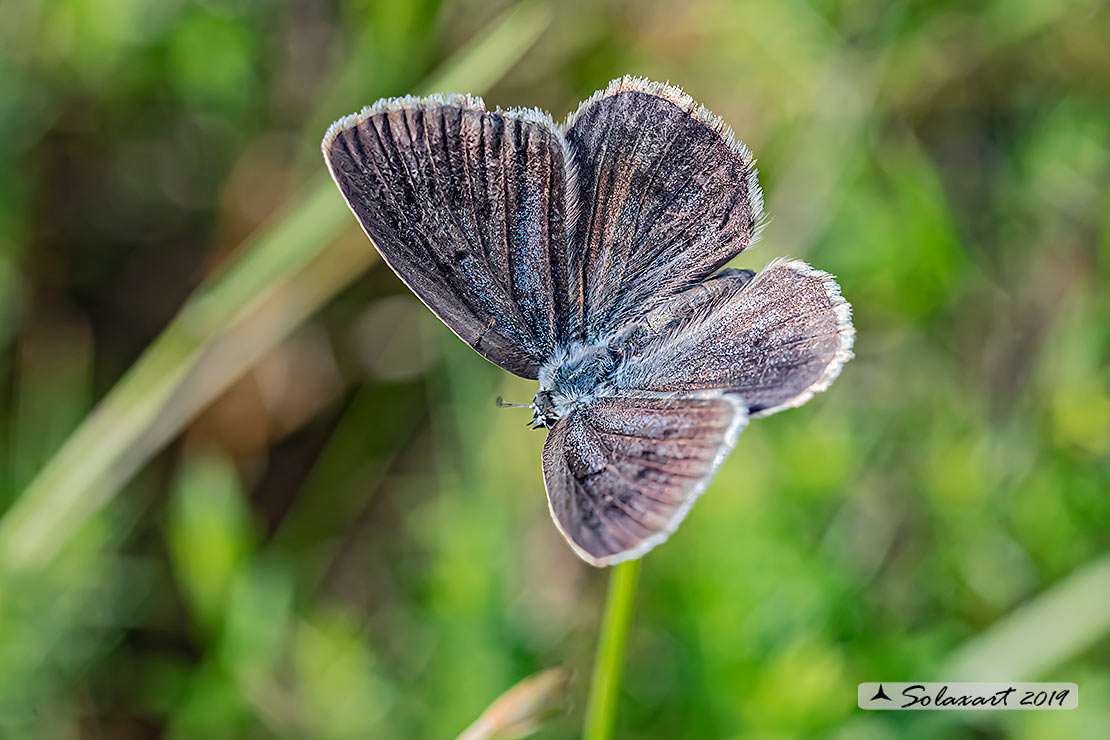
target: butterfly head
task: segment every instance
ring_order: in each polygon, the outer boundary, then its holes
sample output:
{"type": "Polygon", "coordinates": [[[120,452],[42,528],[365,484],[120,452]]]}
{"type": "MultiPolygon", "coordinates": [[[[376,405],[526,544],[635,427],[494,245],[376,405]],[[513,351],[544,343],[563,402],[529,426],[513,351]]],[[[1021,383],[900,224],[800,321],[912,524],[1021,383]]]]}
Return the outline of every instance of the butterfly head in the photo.
{"type": "Polygon", "coordinates": [[[552,392],[547,390],[540,390],[536,395],[531,406],[533,417],[531,428],[550,428],[560,417],[556,401],[552,392]]]}

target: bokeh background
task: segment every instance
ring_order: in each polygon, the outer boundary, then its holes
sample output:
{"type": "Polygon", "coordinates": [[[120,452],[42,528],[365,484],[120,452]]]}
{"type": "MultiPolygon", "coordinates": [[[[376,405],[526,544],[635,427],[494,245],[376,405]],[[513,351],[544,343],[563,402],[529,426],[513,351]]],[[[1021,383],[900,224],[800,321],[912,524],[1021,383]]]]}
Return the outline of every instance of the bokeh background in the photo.
{"type": "Polygon", "coordinates": [[[506,3],[380,1],[5,0],[0,5],[0,575],[0,736],[16,738],[453,738],[502,692],[541,668],[570,669],[569,707],[544,723],[538,738],[577,735],[607,575],[578,563],[549,522],[538,463],[543,434],[522,429],[528,412],[494,408],[496,395],[527,403],[535,387],[488,364],[452,337],[378,260],[326,177],[317,146],[327,123],[380,97],[448,88],[484,94],[489,105],[546,107],[559,120],[589,94],[625,72],[676,82],[727,121],[757,154],[772,222],[740,265],[758,268],[777,255],[799,256],[837,275],[856,312],[857,353],[829,394],[752,426],[679,533],[644,561],[618,729],[621,738],[1107,738],[1110,719],[1110,7],[1098,1],[840,2],[836,0],[506,3]],[[1078,681],[1081,707],[1073,712],[863,713],[854,706],[858,681],[956,679],[1078,681]]]}

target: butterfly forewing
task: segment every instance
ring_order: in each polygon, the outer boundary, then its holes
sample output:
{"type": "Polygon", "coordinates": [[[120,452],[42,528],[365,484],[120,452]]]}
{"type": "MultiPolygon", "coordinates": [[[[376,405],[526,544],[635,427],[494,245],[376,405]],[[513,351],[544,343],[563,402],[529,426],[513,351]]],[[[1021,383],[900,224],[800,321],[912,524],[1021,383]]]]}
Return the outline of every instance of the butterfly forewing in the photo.
{"type": "Polygon", "coordinates": [[[574,220],[571,239],[576,248],[579,294],[572,297],[577,313],[576,319],[587,341],[601,339],[683,289],[706,278],[753,242],[762,217],[762,200],[752,156],[723,123],[675,87],[625,77],[582,105],[569,121],[566,136],[576,173],[575,185],[582,210],[574,220]]]}
{"type": "Polygon", "coordinates": [[[543,450],[543,471],[550,509],[558,527],[576,552],[589,563],[602,566],[638,557],[664,540],[676,529],[734,444],[747,416],[738,399],[716,393],[696,398],[652,398],[614,397],[596,399],[557,422],[550,431],[543,450]]]}
{"type": "Polygon", "coordinates": [[[480,99],[458,95],[388,100],[336,123],[323,142],[325,159],[346,201],[387,263],[451,329],[486,358],[516,374],[532,378],[563,337],[559,328],[567,326],[567,287],[565,159],[561,135],[546,116],[533,111],[503,113],[486,111],[480,99]]]}

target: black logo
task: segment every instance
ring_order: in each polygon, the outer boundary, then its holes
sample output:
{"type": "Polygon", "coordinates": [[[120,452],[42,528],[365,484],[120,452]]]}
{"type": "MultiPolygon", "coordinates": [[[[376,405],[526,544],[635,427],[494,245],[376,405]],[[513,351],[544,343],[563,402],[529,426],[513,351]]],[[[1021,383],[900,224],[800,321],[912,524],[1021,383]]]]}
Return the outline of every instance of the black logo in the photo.
{"type": "Polygon", "coordinates": [[[889,696],[888,697],[884,691],[883,686],[880,682],[877,693],[871,697],[871,701],[879,699],[883,699],[887,701],[892,701],[889,696]]]}

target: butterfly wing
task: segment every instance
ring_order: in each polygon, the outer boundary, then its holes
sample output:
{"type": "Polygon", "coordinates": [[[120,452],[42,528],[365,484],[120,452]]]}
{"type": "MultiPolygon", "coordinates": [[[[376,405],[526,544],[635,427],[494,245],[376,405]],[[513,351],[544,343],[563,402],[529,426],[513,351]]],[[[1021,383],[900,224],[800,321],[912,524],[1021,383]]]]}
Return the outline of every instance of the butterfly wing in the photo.
{"type": "Polygon", "coordinates": [[[762,199],[752,155],[722,122],[677,88],[626,76],[588,100],[568,120],[565,134],[574,167],[574,187],[580,206],[571,229],[577,293],[571,295],[574,329],[587,341],[601,339],[668,299],[677,292],[705,279],[755,241],[762,216],[762,199]]]}
{"type": "Polygon", "coordinates": [[[560,339],[558,327],[565,327],[567,286],[565,157],[562,135],[546,115],[537,111],[489,112],[480,98],[458,95],[443,95],[420,99],[410,97],[382,101],[331,126],[322,144],[325,160],[347,203],[386,262],[431,310],[465,341],[486,358],[517,375],[533,378],[560,339]]]}
{"type": "Polygon", "coordinates": [[[854,334],[849,308],[832,276],[807,266],[804,262],[775,260],[753,278],[747,271],[731,271],[682,293],[645,319],[650,330],[635,353],[625,363],[617,384],[627,392],[686,392],[702,389],[719,389],[736,393],[743,398],[753,419],[805,403],[815,393],[827,389],[851,356],[854,334]]]}
{"type": "Polygon", "coordinates": [[[733,446],[748,417],[739,399],[718,392],[695,397],[610,397],[597,399],[559,420],[549,432],[543,451],[543,471],[549,506],[556,525],[578,555],[591,564],[600,567],[639,557],[668,538],[682,521],[733,446]]]}

